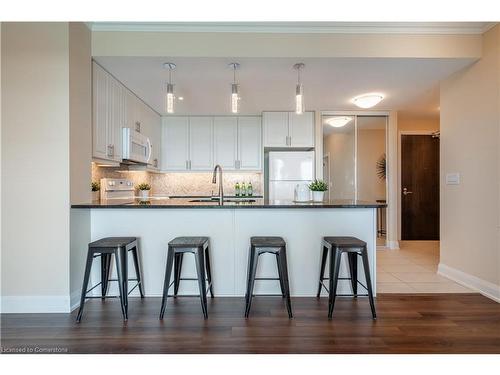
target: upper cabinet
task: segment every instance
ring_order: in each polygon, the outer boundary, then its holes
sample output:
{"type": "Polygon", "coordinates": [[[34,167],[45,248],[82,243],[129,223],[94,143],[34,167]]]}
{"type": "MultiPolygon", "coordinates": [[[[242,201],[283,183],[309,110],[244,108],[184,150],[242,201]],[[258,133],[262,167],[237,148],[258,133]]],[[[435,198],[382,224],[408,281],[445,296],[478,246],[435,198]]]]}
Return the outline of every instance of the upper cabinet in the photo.
{"type": "Polygon", "coordinates": [[[230,116],[223,116],[209,117],[205,116],[179,117],[168,117],[163,118],[162,159],[162,169],[166,171],[211,171],[217,163],[225,170],[261,170],[262,166],[261,120],[260,116],[246,116],[242,117],[230,116]]]}
{"type": "Polygon", "coordinates": [[[287,147],[308,148],[314,148],[314,112],[305,112],[299,115],[293,112],[263,112],[264,143],[264,147],[289,148],[287,147]]]}
{"type": "Polygon", "coordinates": [[[93,68],[93,157],[102,161],[117,163],[122,162],[122,129],[126,127],[142,133],[150,139],[152,146],[149,170],[160,170],[161,148],[161,117],[122,84],[100,66],[94,62],[93,68]]]}

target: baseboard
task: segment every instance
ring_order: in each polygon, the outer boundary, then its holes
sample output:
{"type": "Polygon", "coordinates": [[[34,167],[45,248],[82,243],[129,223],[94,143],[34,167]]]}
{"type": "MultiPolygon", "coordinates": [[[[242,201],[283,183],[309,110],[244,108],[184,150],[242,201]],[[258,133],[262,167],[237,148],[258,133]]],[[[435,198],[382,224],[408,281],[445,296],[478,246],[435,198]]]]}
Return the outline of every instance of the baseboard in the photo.
{"type": "Polygon", "coordinates": [[[70,311],[74,311],[76,309],[80,306],[81,290],[76,290],[78,291],[73,291],[70,295],[70,311]]]}
{"type": "Polygon", "coordinates": [[[500,286],[484,280],[472,275],[466,273],[457,269],[450,267],[442,263],[440,263],[438,267],[438,274],[448,278],[464,286],[476,291],[480,293],[486,297],[500,303],[500,286]]]}
{"type": "Polygon", "coordinates": [[[70,313],[70,299],[66,296],[1,296],[0,311],[2,313],[70,313]]]}
{"type": "Polygon", "coordinates": [[[391,241],[387,240],[386,243],[387,248],[393,250],[398,250],[400,249],[399,245],[399,241],[395,240],[391,241]]]}

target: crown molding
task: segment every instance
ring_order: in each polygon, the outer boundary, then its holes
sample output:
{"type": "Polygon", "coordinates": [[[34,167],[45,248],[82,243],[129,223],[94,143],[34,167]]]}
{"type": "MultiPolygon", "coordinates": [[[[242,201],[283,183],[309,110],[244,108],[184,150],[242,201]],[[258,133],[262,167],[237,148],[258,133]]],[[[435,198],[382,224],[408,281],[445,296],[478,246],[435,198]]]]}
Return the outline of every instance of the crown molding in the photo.
{"type": "Polygon", "coordinates": [[[91,23],[92,31],[144,32],[207,32],[222,33],[226,32],[237,33],[288,33],[337,34],[470,34],[474,35],[481,34],[495,26],[496,22],[95,22],[91,23]]]}

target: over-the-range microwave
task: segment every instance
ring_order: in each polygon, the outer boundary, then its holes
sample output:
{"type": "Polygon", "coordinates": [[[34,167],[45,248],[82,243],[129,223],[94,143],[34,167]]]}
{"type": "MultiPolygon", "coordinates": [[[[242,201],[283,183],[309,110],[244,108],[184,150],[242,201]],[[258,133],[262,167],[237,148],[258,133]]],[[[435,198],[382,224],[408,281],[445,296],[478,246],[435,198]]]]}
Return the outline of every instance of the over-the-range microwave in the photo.
{"type": "Polygon", "coordinates": [[[133,163],[148,164],[151,157],[151,153],[152,149],[150,139],[146,136],[136,131],[129,128],[123,128],[123,154],[122,158],[124,163],[133,163]]]}

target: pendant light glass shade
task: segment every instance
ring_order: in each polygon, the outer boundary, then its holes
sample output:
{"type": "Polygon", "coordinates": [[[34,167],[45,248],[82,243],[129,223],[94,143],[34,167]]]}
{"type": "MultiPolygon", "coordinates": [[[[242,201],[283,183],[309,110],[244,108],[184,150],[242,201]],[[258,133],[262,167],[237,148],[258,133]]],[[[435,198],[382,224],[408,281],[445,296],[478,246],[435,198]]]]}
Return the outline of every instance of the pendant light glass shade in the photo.
{"type": "Polygon", "coordinates": [[[296,87],[296,105],[295,112],[298,114],[302,114],[304,111],[303,89],[303,88],[302,84],[297,84],[296,87]]]}
{"type": "Polygon", "coordinates": [[[298,114],[303,114],[305,110],[304,102],[303,87],[301,82],[301,78],[300,74],[301,70],[305,67],[305,63],[298,63],[293,66],[293,68],[297,70],[297,77],[298,77],[296,86],[295,95],[295,112],[298,114]]]}
{"type": "Polygon", "coordinates": [[[238,113],[239,111],[239,102],[238,85],[234,83],[232,84],[231,103],[231,112],[234,113],[238,113]]]}
{"type": "Polygon", "coordinates": [[[168,82],[167,87],[166,101],[165,105],[167,113],[174,113],[174,98],[173,85],[169,83],[168,82]]]}
{"type": "Polygon", "coordinates": [[[229,64],[229,65],[233,70],[233,82],[231,85],[231,99],[230,97],[231,112],[235,114],[239,112],[239,99],[240,101],[239,92],[239,86],[236,82],[236,70],[240,67],[240,63],[234,62],[229,64]]]}
{"type": "Polygon", "coordinates": [[[175,97],[174,92],[174,86],[172,82],[172,71],[177,66],[173,63],[164,63],[164,67],[165,69],[169,69],[169,80],[166,86],[165,108],[166,112],[170,114],[175,112],[174,111],[174,101],[175,97]]]}

